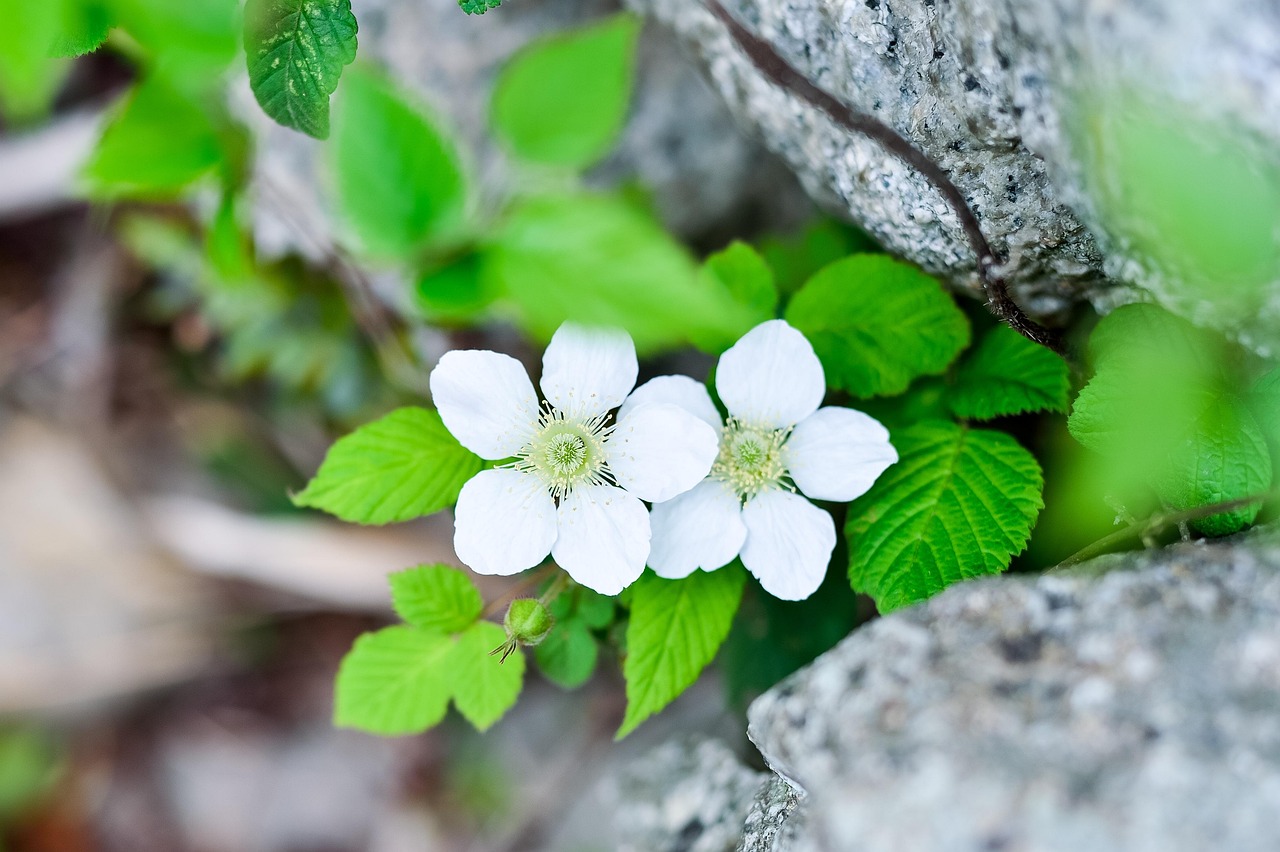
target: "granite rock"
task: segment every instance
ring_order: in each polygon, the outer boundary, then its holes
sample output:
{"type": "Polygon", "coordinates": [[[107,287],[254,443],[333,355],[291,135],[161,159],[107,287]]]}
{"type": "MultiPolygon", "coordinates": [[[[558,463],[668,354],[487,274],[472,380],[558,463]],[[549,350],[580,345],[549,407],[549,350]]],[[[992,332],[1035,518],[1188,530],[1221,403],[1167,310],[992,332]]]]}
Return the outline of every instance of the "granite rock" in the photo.
{"type": "Polygon", "coordinates": [[[955,586],[925,604],[874,621],[757,700],[749,710],[749,734],[778,778],[757,793],[745,821],[733,811],[743,834],[739,849],[778,852],[1000,851],[1005,852],[1188,852],[1212,848],[1255,852],[1280,848],[1280,657],[1280,531],[1273,528],[1226,542],[1184,544],[1157,551],[1103,558],[1070,573],[988,578],[955,586]]]}
{"type": "MultiPolygon", "coordinates": [[[[1268,0],[1135,0],[761,0],[725,0],[730,11],[811,80],[859,111],[894,129],[945,170],[968,200],[991,244],[1004,258],[1015,296],[1030,313],[1047,317],[1085,299],[1104,309],[1148,295],[1197,322],[1228,328],[1263,351],[1276,345],[1280,316],[1280,276],[1249,314],[1210,298],[1137,247],[1125,222],[1104,221],[1099,185],[1071,112],[1095,93],[1135,87],[1171,114],[1187,116],[1229,133],[1274,167],[1280,140],[1280,8],[1268,0]]],[[[627,0],[635,7],[672,26],[699,56],[728,105],[795,169],[805,187],[818,199],[843,211],[892,251],[978,294],[974,256],[956,218],[930,183],[875,143],[838,127],[814,108],[766,82],[701,3],[682,0],[627,0]]]]}

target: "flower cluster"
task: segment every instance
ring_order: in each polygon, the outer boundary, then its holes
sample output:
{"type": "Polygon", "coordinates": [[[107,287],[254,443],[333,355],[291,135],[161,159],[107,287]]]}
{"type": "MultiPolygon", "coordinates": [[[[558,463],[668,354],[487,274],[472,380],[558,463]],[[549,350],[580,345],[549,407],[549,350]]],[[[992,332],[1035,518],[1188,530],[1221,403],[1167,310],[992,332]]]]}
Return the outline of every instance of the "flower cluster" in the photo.
{"type": "Polygon", "coordinates": [[[522,366],[511,357],[488,351],[454,351],[444,355],[430,377],[431,389],[443,422],[464,447],[497,464],[473,477],[462,489],[455,512],[455,548],[461,561],[480,574],[513,574],[539,564],[549,555],[577,582],[611,596],[639,578],[647,563],[659,576],[681,579],[697,569],[712,571],[738,558],[770,594],[792,601],[809,597],[822,581],[837,537],[829,513],[805,498],[846,502],[864,493],[897,456],[881,423],[848,407],[821,407],[826,381],[816,354],[802,334],[782,320],[771,320],[750,331],[719,359],[715,388],[729,415],[722,418],[705,386],[685,376],[660,376],[633,390],[639,369],[632,340],[623,332],[564,325],[554,335],[544,355],[541,402],[522,366]]]}

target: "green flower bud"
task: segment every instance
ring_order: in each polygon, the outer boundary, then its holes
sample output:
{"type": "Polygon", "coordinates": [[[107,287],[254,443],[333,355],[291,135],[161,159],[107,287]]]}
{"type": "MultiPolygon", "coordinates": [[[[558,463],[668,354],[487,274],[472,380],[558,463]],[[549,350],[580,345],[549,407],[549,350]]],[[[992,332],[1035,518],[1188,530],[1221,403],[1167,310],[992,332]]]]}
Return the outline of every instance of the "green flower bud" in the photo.
{"type": "Polygon", "coordinates": [[[538,599],[515,599],[509,606],[504,621],[504,626],[510,639],[522,646],[536,646],[544,640],[552,628],[554,619],[538,599]]]}

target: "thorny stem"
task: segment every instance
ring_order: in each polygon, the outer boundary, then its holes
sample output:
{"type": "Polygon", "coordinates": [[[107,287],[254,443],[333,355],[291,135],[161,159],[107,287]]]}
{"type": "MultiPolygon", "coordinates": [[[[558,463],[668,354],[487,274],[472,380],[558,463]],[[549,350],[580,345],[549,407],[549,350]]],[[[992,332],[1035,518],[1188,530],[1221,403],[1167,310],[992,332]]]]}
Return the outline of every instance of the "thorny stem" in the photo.
{"type": "Polygon", "coordinates": [[[1058,336],[1027,316],[1009,294],[1006,283],[998,271],[1002,261],[995,253],[982,232],[981,227],[963,194],[943,170],[896,131],[873,117],[857,111],[813,83],[778,54],[770,44],[754,35],[734,19],[717,0],[704,0],[708,10],[726,26],[730,34],[758,70],[776,85],[796,95],[824,112],[835,122],[851,132],[861,134],[879,143],[888,151],[916,170],[932,184],[954,211],[977,258],[977,273],[987,299],[987,305],[992,314],[1028,339],[1066,357],[1066,349],[1058,336]]]}
{"type": "Polygon", "coordinates": [[[1119,545],[1136,538],[1146,542],[1153,539],[1154,535],[1172,526],[1183,528],[1190,522],[1239,509],[1254,504],[1265,503],[1280,496],[1280,492],[1272,491],[1177,512],[1156,513],[1145,521],[1108,535],[1090,544],[1068,557],[1047,571],[1053,572],[1065,569],[1110,552],[1119,545]]]}

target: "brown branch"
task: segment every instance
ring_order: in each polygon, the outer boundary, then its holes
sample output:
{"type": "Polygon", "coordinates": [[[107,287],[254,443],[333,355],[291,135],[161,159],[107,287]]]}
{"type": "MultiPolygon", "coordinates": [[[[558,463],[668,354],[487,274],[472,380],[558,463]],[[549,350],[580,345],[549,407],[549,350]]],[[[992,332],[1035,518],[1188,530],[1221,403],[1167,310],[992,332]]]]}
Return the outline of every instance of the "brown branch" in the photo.
{"type": "Polygon", "coordinates": [[[913,168],[934,186],[955,213],[977,259],[977,273],[987,299],[987,306],[993,314],[1023,336],[1064,356],[1066,351],[1058,336],[1027,316],[1009,294],[1006,283],[998,271],[1001,261],[988,242],[964,195],[943,170],[903,136],[876,118],[857,111],[813,83],[778,54],[772,45],[752,34],[727,12],[718,0],[704,0],[708,10],[725,25],[734,40],[760,72],[776,85],[813,105],[850,132],[861,134],[877,142],[892,154],[913,168]]]}

